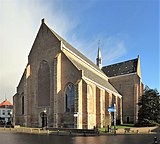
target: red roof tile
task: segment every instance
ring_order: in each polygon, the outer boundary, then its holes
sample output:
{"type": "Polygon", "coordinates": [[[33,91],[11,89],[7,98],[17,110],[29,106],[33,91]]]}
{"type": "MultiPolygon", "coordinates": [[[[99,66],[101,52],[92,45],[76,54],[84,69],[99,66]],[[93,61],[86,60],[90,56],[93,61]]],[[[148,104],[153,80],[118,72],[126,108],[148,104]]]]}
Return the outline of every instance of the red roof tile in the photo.
{"type": "Polygon", "coordinates": [[[0,106],[0,107],[3,106],[7,106],[5,105],[9,106],[13,106],[7,99],[1,103],[0,106]]]}

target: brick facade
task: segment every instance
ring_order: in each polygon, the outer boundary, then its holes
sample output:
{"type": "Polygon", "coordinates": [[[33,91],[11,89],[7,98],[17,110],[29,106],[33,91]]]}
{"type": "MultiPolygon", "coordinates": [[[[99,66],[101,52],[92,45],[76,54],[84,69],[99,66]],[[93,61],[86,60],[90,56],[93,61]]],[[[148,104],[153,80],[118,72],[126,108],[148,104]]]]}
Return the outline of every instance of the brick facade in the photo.
{"type": "Polygon", "coordinates": [[[51,30],[43,21],[41,25],[40,29],[35,40],[30,53],[28,57],[28,63],[21,79],[17,88],[17,93],[13,96],[14,104],[14,121],[15,125],[27,126],[30,127],[42,127],[42,119],[40,115],[45,108],[47,111],[47,127],[63,127],[86,128],[90,129],[94,127],[94,126],[103,127],[111,124],[111,114],[107,110],[108,106],[110,106],[114,103],[116,98],[117,110],[117,119],[121,122],[122,117],[121,113],[122,109],[122,97],[114,88],[108,81],[108,79],[103,73],[100,69],[93,64],[86,58],[77,52],[77,50],[71,51],[70,45],[66,44],[67,42],[63,40],[60,40],[58,35],[51,30]],[[68,85],[74,86],[74,90],[67,94],[67,89],[68,85]],[[72,106],[72,100],[74,100],[74,109],[72,106]],[[22,111],[22,107],[24,107],[24,114],[22,111]],[[66,106],[70,107],[70,109],[66,109],[66,106]],[[22,101],[22,96],[23,98],[24,104],[22,101]],[[72,98],[73,94],[75,96],[72,98]]]}
{"type": "Polygon", "coordinates": [[[136,123],[138,118],[138,101],[140,96],[142,95],[143,91],[143,85],[141,81],[141,78],[136,74],[129,74],[131,75],[127,75],[116,77],[110,78],[109,80],[112,85],[123,95],[123,101],[122,105],[123,105],[122,111],[123,115],[123,122],[126,123],[136,123]]]}

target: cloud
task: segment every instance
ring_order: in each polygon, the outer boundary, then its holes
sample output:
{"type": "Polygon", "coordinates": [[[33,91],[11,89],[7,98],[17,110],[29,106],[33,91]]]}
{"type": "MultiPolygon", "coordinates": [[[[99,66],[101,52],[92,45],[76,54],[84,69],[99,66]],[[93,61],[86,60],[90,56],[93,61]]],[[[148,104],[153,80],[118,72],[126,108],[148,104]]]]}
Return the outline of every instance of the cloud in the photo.
{"type": "Polygon", "coordinates": [[[105,41],[103,52],[104,54],[103,61],[107,62],[105,63],[110,63],[123,56],[126,54],[127,50],[126,44],[124,39],[116,35],[117,36],[112,36],[108,37],[105,41]]]}
{"type": "MultiPolygon", "coordinates": [[[[26,0],[20,1],[19,0],[11,1],[1,0],[0,5],[0,15],[1,19],[0,28],[0,81],[0,102],[4,99],[5,92],[7,97],[11,100],[11,97],[15,94],[16,90],[16,86],[17,86],[27,63],[27,55],[28,55],[33,43],[39,28],[41,22],[39,21],[44,17],[45,17],[48,25],[54,28],[55,31],[64,37],[66,37],[67,33],[73,28],[77,25],[75,21],[67,17],[65,13],[56,7],[61,4],[57,1],[53,2],[49,1],[45,3],[42,1],[24,1],[26,0]]],[[[63,8],[63,4],[62,6],[61,10],[63,8]]]]}
{"type": "MultiPolygon", "coordinates": [[[[23,73],[28,60],[27,61],[27,57],[32,46],[40,25],[41,24],[40,20],[43,18],[46,18],[47,24],[55,31],[59,34],[70,43],[83,53],[90,59],[95,63],[95,61],[97,54],[98,41],[101,40],[101,48],[103,59],[103,64],[107,62],[108,63],[120,57],[126,53],[125,41],[117,35],[110,36],[98,35],[94,37],[87,37],[89,38],[79,39],[77,37],[77,33],[72,30],[76,30],[77,26],[81,23],[79,17],[77,17],[70,11],[65,10],[66,6],[62,0],[46,1],[48,2],[34,0],[30,1],[25,0],[21,1],[17,0],[12,1],[2,0],[0,2],[0,15],[1,19],[0,28],[0,86],[0,101],[4,100],[5,94],[10,101],[12,97],[16,93],[16,88],[23,73]]],[[[83,14],[91,8],[94,4],[91,0],[83,9],[82,7],[83,14]]],[[[78,13],[81,13],[80,9],[78,13]]],[[[78,3],[76,6],[79,7],[78,3]]]]}
{"type": "Polygon", "coordinates": [[[73,35],[71,42],[73,45],[74,46],[90,59],[91,61],[95,63],[96,61],[97,54],[98,48],[98,43],[100,39],[100,46],[99,46],[101,50],[102,55],[103,65],[107,65],[114,61],[123,56],[127,53],[127,50],[126,41],[125,41],[127,36],[123,34],[116,34],[112,36],[108,36],[100,35],[96,36],[96,37],[89,40],[84,39],[79,41],[75,35],[73,35]]]}

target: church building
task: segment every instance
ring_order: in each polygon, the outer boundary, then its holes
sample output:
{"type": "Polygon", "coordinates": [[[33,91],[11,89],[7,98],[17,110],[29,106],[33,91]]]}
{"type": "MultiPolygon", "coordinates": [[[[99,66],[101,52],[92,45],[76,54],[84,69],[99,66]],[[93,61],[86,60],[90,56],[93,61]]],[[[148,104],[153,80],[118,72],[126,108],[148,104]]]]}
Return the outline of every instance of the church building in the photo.
{"type": "MultiPolygon", "coordinates": [[[[139,75],[135,69],[134,72],[120,74],[116,72],[116,75],[110,75],[114,69],[117,71],[117,68],[111,68],[110,66],[102,67],[102,59],[100,49],[98,49],[97,61],[96,65],[56,33],[46,24],[45,19],[42,19],[41,25],[30,52],[28,56],[28,63],[19,83],[17,87],[17,93],[13,96],[14,110],[14,124],[17,125],[32,127],[41,127],[43,124],[43,117],[45,112],[46,120],[46,125],[49,127],[57,127],[86,129],[93,129],[93,127],[105,127],[113,122],[113,113],[108,112],[107,108],[116,104],[116,113],[117,123],[122,123],[122,117],[125,113],[126,118],[129,117],[129,122],[136,120],[137,112],[137,108],[136,103],[138,98],[141,93],[141,80],[140,73],[139,75]],[[128,110],[122,109],[122,104],[124,108],[132,109],[131,111],[125,112],[128,110]],[[126,88],[130,88],[132,84],[132,91],[126,88]],[[128,97],[129,101],[123,97],[128,97]],[[131,81],[129,84],[130,78],[131,75],[131,81]],[[124,104],[130,102],[126,105],[124,104]]],[[[133,64],[134,68],[140,69],[139,58],[137,59],[137,64],[133,64]]],[[[119,65],[125,65],[124,63],[119,65]]]]}
{"type": "Polygon", "coordinates": [[[138,54],[138,58],[126,61],[111,65],[102,67],[102,70],[107,76],[109,80],[109,81],[118,91],[123,97],[122,103],[123,103],[122,111],[123,123],[136,123],[138,119],[138,105],[139,97],[142,96],[144,88],[142,81],[140,65],[140,58],[138,54]]]}

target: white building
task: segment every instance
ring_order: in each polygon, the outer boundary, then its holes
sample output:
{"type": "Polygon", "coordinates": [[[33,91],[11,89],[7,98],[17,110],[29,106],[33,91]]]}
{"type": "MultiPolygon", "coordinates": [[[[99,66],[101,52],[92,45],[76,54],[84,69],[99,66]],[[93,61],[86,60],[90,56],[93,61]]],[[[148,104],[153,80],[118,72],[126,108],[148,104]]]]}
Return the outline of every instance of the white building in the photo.
{"type": "Polygon", "coordinates": [[[7,99],[3,101],[0,105],[0,125],[9,124],[13,123],[12,122],[13,114],[13,106],[7,99]]]}

